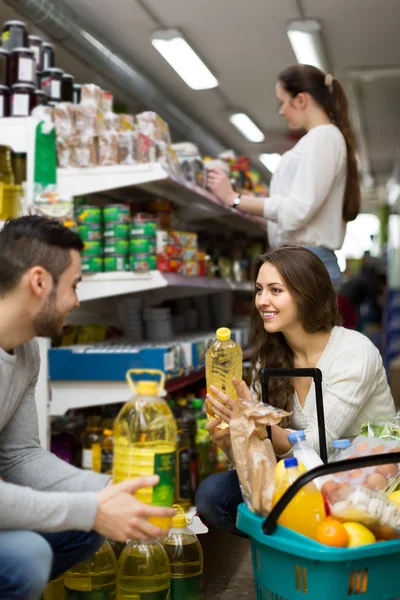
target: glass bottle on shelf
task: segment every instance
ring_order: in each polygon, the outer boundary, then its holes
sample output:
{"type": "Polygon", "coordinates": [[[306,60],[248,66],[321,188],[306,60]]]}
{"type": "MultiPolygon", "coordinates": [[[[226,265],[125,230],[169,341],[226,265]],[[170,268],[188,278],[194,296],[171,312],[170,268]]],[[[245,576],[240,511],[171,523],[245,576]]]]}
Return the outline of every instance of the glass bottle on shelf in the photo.
{"type": "Polygon", "coordinates": [[[103,430],[100,416],[88,416],[87,425],[82,435],[82,468],[99,472],[101,471],[101,454],[102,432],[103,430]]]}
{"type": "Polygon", "coordinates": [[[14,174],[12,169],[11,156],[11,148],[8,146],[0,145],[0,182],[9,185],[14,185],[14,174]]]}

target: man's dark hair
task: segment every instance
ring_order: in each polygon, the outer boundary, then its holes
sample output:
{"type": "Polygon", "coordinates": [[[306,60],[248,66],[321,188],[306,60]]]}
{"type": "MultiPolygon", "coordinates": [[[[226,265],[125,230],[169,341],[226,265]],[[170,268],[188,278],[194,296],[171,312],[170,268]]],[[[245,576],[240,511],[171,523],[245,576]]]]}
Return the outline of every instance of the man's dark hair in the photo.
{"type": "Polygon", "coordinates": [[[50,273],[53,278],[55,284],[57,284],[62,274],[71,264],[70,250],[82,251],[84,245],[79,236],[70,229],[62,225],[59,221],[39,216],[32,215],[18,218],[6,222],[0,233],[0,295],[4,295],[14,289],[24,274],[31,268],[35,266],[40,266],[50,273]]]}

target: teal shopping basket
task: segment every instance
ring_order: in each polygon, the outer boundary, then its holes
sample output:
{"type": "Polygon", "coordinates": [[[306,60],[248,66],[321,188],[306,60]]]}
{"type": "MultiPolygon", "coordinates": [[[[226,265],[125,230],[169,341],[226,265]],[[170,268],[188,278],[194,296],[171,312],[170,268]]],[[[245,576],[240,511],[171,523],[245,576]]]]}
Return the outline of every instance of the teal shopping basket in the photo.
{"type": "MultiPolygon", "coordinates": [[[[335,548],[323,545],[313,540],[277,524],[278,518],[287,505],[301,488],[315,478],[348,470],[369,466],[400,462],[400,452],[387,454],[361,457],[319,466],[299,477],[281,498],[266,519],[251,512],[244,503],[238,508],[237,527],[250,537],[256,594],[257,600],[353,600],[400,600],[400,539],[353,548],[335,548]]],[[[287,369],[283,376],[302,376],[313,377],[317,388],[321,387],[322,375],[318,369],[287,369]]],[[[261,374],[263,389],[270,376],[282,376],[282,370],[264,369],[261,374]]],[[[323,410],[318,412],[319,428],[323,423],[323,410]]],[[[322,400],[321,388],[317,396],[322,400]]],[[[320,444],[325,442],[325,434],[322,439],[320,444]]]]}

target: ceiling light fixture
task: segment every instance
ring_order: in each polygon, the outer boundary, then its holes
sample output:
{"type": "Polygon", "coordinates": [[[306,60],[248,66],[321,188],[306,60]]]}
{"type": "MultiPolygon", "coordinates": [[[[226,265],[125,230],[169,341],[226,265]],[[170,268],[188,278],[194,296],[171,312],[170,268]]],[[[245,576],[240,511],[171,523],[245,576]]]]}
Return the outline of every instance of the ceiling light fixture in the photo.
{"type": "Polygon", "coordinates": [[[202,90],[214,88],[218,86],[218,81],[208,68],[184,38],[182,32],[177,29],[166,29],[153,32],[151,42],[154,47],[183,80],[189,87],[195,90],[202,90]]]}
{"type": "Polygon", "coordinates": [[[266,168],[273,174],[278,166],[279,163],[281,159],[281,155],[277,153],[264,153],[259,156],[259,159],[266,168]]]}
{"type": "Polygon", "coordinates": [[[231,114],[229,117],[230,122],[234,125],[243,136],[251,142],[258,143],[264,141],[265,137],[263,132],[260,129],[250,118],[247,114],[242,112],[231,114]]]}
{"type": "Polygon", "coordinates": [[[291,21],[287,27],[287,34],[295,56],[298,63],[312,65],[320,69],[325,73],[329,73],[329,63],[323,41],[321,26],[319,22],[313,19],[299,20],[291,21]]]}

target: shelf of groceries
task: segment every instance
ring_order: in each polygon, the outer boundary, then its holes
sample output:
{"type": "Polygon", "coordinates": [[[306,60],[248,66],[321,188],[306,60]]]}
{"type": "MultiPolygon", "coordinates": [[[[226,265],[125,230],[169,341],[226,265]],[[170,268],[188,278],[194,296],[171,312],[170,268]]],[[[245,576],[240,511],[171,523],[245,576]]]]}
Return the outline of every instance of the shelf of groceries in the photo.
{"type": "Polygon", "coordinates": [[[144,292],[168,287],[175,288],[187,288],[189,293],[191,288],[203,289],[210,292],[227,291],[251,292],[252,286],[250,281],[236,282],[231,280],[201,276],[188,276],[177,273],[150,271],[146,273],[123,272],[116,271],[105,273],[97,273],[85,275],[79,287],[79,296],[80,302],[134,293],[144,292]]]}

